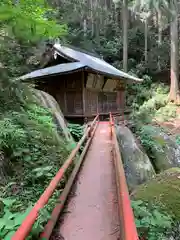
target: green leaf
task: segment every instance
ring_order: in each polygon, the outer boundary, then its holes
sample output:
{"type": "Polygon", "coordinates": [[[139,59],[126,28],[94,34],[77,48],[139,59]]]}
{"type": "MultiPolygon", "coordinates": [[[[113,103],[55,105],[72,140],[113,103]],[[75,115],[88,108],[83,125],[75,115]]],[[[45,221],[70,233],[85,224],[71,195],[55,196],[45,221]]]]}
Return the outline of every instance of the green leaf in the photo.
{"type": "Polygon", "coordinates": [[[23,151],[25,153],[29,153],[31,151],[28,149],[24,148],[23,151]]]}
{"type": "Polygon", "coordinates": [[[46,176],[51,177],[54,175],[51,173],[47,173],[46,176]]]}
{"type": "Polygon", "coordinates": [[[136,205],[138,205],[138,206],[143,204],[143,201],[142,200],[139,200],[135,201],[136,205]]]}
{"type": "Polygon", "coordinates": [[[151,223],[151,219],[148,217],[146,217],[141,220],[141,224],[146,227],[148,227],[151,223]]]}
{"type": "Polygon", "coordinates": [[[5,229],[10,230],[11,230],[16,226],[14,220],[7,220],[6,223],[5,229]]]}
{"type": "Polygon", "coordinates": [[[4,229],[0,231],[0,237],[3,237],[4,240],[4,236],[7,234],[8,234],[9,231],[8,230],[4,228],[4,229]]]}
{"type": "Polygon", "coordinates": [[[41,171],[41,168],[36,168],[31,171],[33,172],[37,172],[41,171]]]}
{"type": "Polygon", "coordinates": [[[143,201],[139,200],[135,200],[137,201],[131,201],[132,208],[133,206],[134,208],[138,206],[142,205],[143,201]]]}
{"type": "Polygon", "coordinates": [[[135,219],[135,223],[137,228],[143,227],[142,226],[141,221],[137,219],[135,219]]]}
{"type": "MultiPolygon", "coordinates": [[[[150,224],[151,222],[151,225],[155,227],[156,226],[158,226],[158,222],[154,219],[152,217],[150,224]]],[[[159,226],[160,228],[160,225],[159,226]]]]}
{"type": "Polygon", "coordinates": [[[5,219],[0,218],[0,233],[4,227],[6,224],[6,223],[5,219]]]}
{"type": "Polygon", "coordinates": [[[21,225],[22,222],[29,213],[31,211],[32,207],[33,206],[29,207],[28,207],[26,211],[24,213],[20,213],[19,216],[17,216],[14,220],[16,226],[19,225],[21,225]]]}
{"type": "Polygon", "coordinates": [[[6,221],[13,219],[13,218],[15,215],[15,213],[11,213],[8,209],[5,209],[5,214],[3,215],[3,219],[6,221]]]}
{"type": "Polygon", "coordinates": [[[48,167],[44,167],[43,170],[49,171],[50,170],[54,167],[50,166],[46,166],[48,167]]]}
{"type": "Polygon", "coordinates": [[[42,171],[41,172],[37,172],[36,175],[37,178],[42,177],[44,175],[42,171]]]}
{"type": "Polygon", "coordinates": [[[31,161],[31,156],[25,156],[24,159],[26,161],[31,161]]]}
{"type": "Polygon", "coordinates": [[[11,240],[12,236],[14,235],[15,231],[11,231],[5,236],[4,240],[11,240]]]}
{"type": "Polygon", "coordinates": [[[9,198],[3,199],[1,197],[0,202],[1,200],[4,204],[4,205],[9,207],[13,205],[12,204],[17,200],[9,198]]]}
{"type": "Polygon", "coordinates": [[[20,157],[22,154],[23,153],[19,151],[17,152],[13,152],[13,155],[16,157],[20,157]]]}

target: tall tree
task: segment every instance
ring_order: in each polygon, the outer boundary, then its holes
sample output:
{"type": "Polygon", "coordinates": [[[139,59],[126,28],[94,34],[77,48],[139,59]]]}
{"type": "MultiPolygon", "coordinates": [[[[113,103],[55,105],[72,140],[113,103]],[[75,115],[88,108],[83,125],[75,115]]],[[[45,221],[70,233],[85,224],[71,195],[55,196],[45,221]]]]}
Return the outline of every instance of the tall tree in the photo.
{"type": "Polygon", "coordinates": [[[126,73],[128,70],[128,0],[123,0],[123,7],[122,11],[123,21],[123,69],[126,73]]]}
{"type": "Polygon", "coordinates": [[[62,32],[66,32],[65,25],[61,25],[57,24],[53,19],[52,15],[52,9],[48,8],[44,3],[44,0],[23,0],[16,2],[13,0],[5,1],[7,0],[2,0],[0,3],[0,43],[1,47],[0,58],[1,63],[7,67],[2,70],[6,71],[9,70],[8,74],[12,74],[13,77],[22,73],[25,67],[24,61],[26,61],[31,54],[32,57],[32,48],[36,47],[38,43],[42,43],[48,39],[60,36],[62,32]],[[16,65],[13,63],[16,62],[16,65]]]}
{"type": "Polygon", "coordinates": [[[146,17],[144,22],[145,26],[145,62],[147,66],[148,58],[148,17],[146,17]]]}
{"type": "Polygon", "coordinates": [[[93,0],[90,0],[90,11],[91,25],[91,35],[93,38],[94,34],[94,17],[93,4],[93,0]]]}
{"type": "MultiPolygon", "coordinates": [[[[129,12],[128,11],[128,0],[122,0],[122,15],[123,29],[123,69],[126,73],[128,70],[128,18],[129,20],[128,16],[129,12]]],[[[119,5],[121,2],[120,0],[113,0],[113,2],[115,5],[116,9],[119,9],[119,5]]],[[[116,11],[116,13],[118,17],[118,13],[116,11]]],[[[117,16],[116,19],[118,18],[117,16]]]]}
{"type": "MultiPolygon", "coordinates": [[[[148,8],[151,10],[155,10],[158,14],[160,13],[166,15],[170,20],[170,30],[171,46],[170,44],[171,53],[170,57],[171,63],[171,81],[170,88],[169,101],[179,104],[180,104],[180,100],[179,85],[178,80],[179,82],[178,61],[179,54],[178,43],[178,0],[169,0],[171,1],[163,0],[156,1],[150,0],[146,0],[142,1],[138,0],[134,4],[139,7],[140,10],[144,9],[144,7],[148,8]]],[[[160,41],[161,39],[161,35],[160,37],[161,32],[159,32],[159,38],[158,45],[160,41]]],[[[161,18],[162,20],[162,16],[161,14],[161,18]]]]}
{"type": "Polygon", "coordinates": [[[140,18],[142,22],[143,20],[144,26],[144,40],[145,38],[144,45],[144,55],[145,63],[147,66],[148,60],[148,25],[150,13],[151,12],[147,10],[141,13],[140,14],[140,18]]]}
{"type": "MultiPolygon", "coordinates": [[[[158,30],[158,46],[160,49],[162,42],[162,12],[160,8],[160,6],[157,10],[157,16],[158,30]]],[[[160,56],[158,56],[158,71],[162,70],[161,69],[160,60],[160,56]]]]}
{"type": "Polygon", "coordinates": [[[179,82],[178,60],[179,55],[178,40],[179,42],[178,35],[178,5],[176,0],[175,0],[171,2],[170,3],[170,7],[174,14],[173,15],[171,18],[170,28],[171,42],[171,83],[170,89],[169,100],[178,104],[180,104],[179,82]]]}

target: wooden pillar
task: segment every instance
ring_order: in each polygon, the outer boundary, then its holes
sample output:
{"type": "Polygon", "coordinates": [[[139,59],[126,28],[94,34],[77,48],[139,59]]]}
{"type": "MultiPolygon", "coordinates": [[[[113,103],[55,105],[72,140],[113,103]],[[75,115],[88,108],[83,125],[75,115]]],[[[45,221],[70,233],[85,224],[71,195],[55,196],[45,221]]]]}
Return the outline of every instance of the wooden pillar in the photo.
{"type": "Polygon", "coordinates": [[[86,76],[85,72],[82,72],[82,94],[83,108],[83,116],[87,115],[86,114],[86,94],[85,83],[87,75],[86,76]]]}
{"type": "Polygon", "coordinates": [[[67,92],[66,86],[66,82],[65,81],[67,80],[63,81],[63,86],[64,94],[63,92],[64,98],[64,105],[65,113],[68,114],[67,100],[66,90],[67,92]]]}
{"type": "Polygon", "coordinates": [[[125,100],[125,85],[124,81],[118,80],[117,79],[117,84],[116,88],[117,94],[117,101],[116,99],[117,105],[117,109],[119,110],[120,114],[121,118],[122,116],[122,120],[124,123],[124,116],[125,100]]]}

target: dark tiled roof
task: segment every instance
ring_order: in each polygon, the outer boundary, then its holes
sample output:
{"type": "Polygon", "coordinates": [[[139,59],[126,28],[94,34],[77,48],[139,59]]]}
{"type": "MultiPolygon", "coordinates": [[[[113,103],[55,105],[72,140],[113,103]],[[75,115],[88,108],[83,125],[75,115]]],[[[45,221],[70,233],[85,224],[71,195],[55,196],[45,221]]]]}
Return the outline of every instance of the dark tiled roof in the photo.
{"type": "Polygon", "coordinates": [[[68,47],[62,46],[59,44],[55,44],[54,47],[56,53],[72,62],[68,63],[60,64],[54,66],[34,71],[19,78],[23,80],[39,78],[51,75],[57,75],[79,70],[85,68],[90,71],[98,73],[111,78],[119,79],[123,79],[135,82],[141,82],[142,80],[136,77],[130,75],[124,72],[117,69],[103,60],[103,59],[98,58],[82,52],[73,49],[68,47]]]}
{"type": "Polygon", "coordinates": [[[28,79],[32,79],[39,78],[52,75],[56,75],[61,73],[62,74],[64,73],[73,71],[84,68],[86,66],[79,62],[73,62],[71,63],[59,64],[54,66],[45,68],[43,69],[37,70],[25,75],[21,76],[20,79],[24,80],[28,79]]]}
{"type": "Polygon", "coordinates": [[[103,60],[103,59],[98,58],[87,54],[73,49],[68,47],[62,46],[59,44],[55,44],[54,47],[58,54],[71,60],[80,62],[89,68],[100,73],[104,75],[109,75],[109,76],[121,79],[123,78],[128,80],[137,81],[142,81],[142,79],[137,78],[117,69],[103,60]]]}

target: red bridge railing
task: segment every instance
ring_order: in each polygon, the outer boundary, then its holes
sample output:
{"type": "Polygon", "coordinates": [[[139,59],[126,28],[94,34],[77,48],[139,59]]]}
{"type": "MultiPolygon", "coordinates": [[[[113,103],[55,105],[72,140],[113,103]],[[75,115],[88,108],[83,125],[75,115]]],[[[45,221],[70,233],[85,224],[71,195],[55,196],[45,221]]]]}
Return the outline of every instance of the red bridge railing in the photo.
{"type": "Polygon", "coordinates": [[[131,207],[131,205],[126,179],[124,170],[121,156],[115,130],[114,121],[112,114],[110,112],[111,138],[112,136],[113,150],[113,156],[116,174],[117,193],[118,195],[119,212],[120,220],[120,239],[125,240],[139,240],[138,236],[134,218],[133,211],[131,207]]]}
{"type": "MultiPolygon", "coordinates": [[[[34,206],[28,215],[22,223],[11,239],[12,240],[22,240],[26,239],[32,228],[32,227],[36,220],[38,216],[41,209],[47,204],[49,200],[56,188],[59,182],[60,182],[68,168],[72,163],[74,159],[80,148],[85,141],[85,140],[89,138],[84,149],[82,154],[81,153],[80,161],[82,161],[83,157],[85,154],[87,150],[94,133],[97,126],[97,122],[99,121],[99,115],[97,115],[91,124],[88,128],[83,136],[75,148],[71,153],[68,158],[63,165],[59,170],[56,175],[52,180],[44,192],[34,206]]],[[[53,225],[51,221],[46,227],[46,232],[42,234],[43,239],[49,239],[50,235],[50,234],[55,223],[53,220],[53,225]]],[[[75,171],[73,172],[74,176],[74,178],[78,170],[75,166],[76,173],[75,171]]],[[[61,202],[59,209],[59,212],[63,205],[61,202]]],[[[64,204],[65,199],[62,199],[64,204]]],[[[72,179],[71,181],[71,185],[73,183],[72,179]]],[[[69,191],[70,189],[70,182],[69,184],[69,191]]],[[[53,217],[59,217],[57,216],[53,215],[53,217]]],[[[56,213],[55,215],[57,215],[57,211],[56,213]]],[[[79,166],[80,168],[80,163],[79,166]]]]}
{"type": "MultiPolygon", "coordinates": [[[[91,142],[97,126],[99,121],[99,114],[96,117],[88,128],[76,147],[71,153],[68,158],[58,172],[32,209],[13,236],[11,240],[24,240],[29,234],[31,230],[34,223],[39,215],[40,210],[47,204],[50,198],[70,165],[72,164],[75,157],[83,143],[87,140],[83,152],[82,152],[78,161],[74,168],[62,194],[60,196],[58,202],[53,211],[51,217],[45,227],[43,232],[40,237],[42,239],[49,239],[56,222],[61,211],[63,207],[68,194],[70,190],[74,180],[78,172],[85,155],[91,142]]],[[[120,224],[120,228],[121,240],[138,240],[138,236],[135,224],[133,213],[131,206],[127,185],[123,166],[118,144],[115,131],[114,122],[112,115],[110,113],[110,120],[111,132],[113,147],[113,153],[114,163],[116,172],[116,176],[118,199],[119,206],[120,224]]]]}

